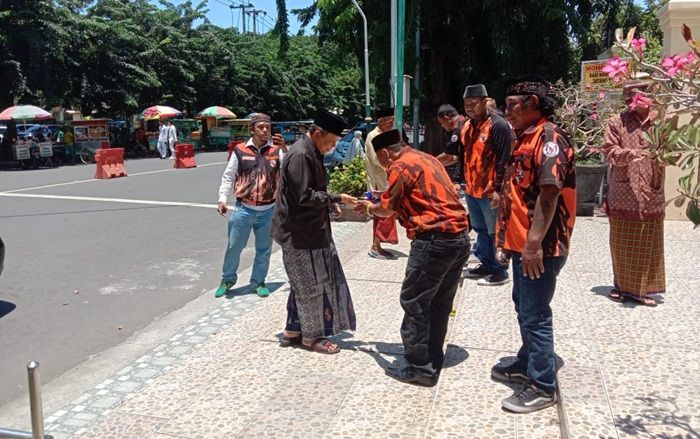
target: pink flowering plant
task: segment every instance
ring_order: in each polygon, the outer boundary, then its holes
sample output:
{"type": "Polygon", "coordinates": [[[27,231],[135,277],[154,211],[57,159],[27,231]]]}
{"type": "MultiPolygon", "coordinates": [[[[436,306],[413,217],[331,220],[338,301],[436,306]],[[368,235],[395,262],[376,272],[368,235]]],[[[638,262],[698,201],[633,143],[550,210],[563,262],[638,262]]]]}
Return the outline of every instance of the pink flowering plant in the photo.
{"type": "Polygon", "coordinates": [[[679,181],[679,196],[669,201],[681,208],[687,201],[686,214],[696,227],[700,225],[700,173],[698,167],[700,156],[700,129],[698,125],[700,118],[700,42],[693,39],[689,26],[683,25],[682,34],[689,47],[689,51],[664,57],[658,65],[645,60],[646,41],[642,38],[635,38],[635,28],[630,29],[624,41],[621,28],[616,31],[616,45],[632,60],[626,63],[618,58],[612,58],[603,70],[617,82],[639,77],[638,72],[644,72],[651,83],[647,93],[635,95],[630,104],[631,109],[641,106],[649,107],[658,112],[659,115],[645,137],[655,158],[665,165],[674,165],[680,167],[684,174],[679,181]]]}
{"type": "Polygon", "coordinates": [[[606,122],[611,116],[624,110],[624,103],[615,98],[611,99],[605,91],[582,90],[578,83],[566,83],[559,81],[552,86],[552,91],[555,97],[559,101],[560,105],[555,114],[557,124],[567,133],[575,149],[575,157],[577,165],[603,164],[603,157],[600,149],[604,143],[604,135],[606,122]]]}

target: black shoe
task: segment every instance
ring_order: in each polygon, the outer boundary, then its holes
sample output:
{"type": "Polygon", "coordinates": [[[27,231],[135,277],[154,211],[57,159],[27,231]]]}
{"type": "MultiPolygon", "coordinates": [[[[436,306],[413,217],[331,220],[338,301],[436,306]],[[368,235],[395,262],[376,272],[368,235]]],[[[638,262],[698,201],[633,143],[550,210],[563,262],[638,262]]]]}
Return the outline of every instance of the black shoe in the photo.
{"type": "Polygon", "coordinates": [[[491,372],[491,378],[497,381],[506,383],[527,384],[529,381],[526,370],[519,361],[517,361],[507,366],[503,366],[499,364],[492,367],[491,372]]]}
{"type": "Polygon", "coordinates": [[[391,366],[386,368],[385,374],[390,377],[402,382],[412,384],[428,387],[432,387],[436,385],[440,374],[436,373],[431,375],[415,370],[411,365],[400,368],[391,366]]]}
{"type": "Polygon", "coordinates": [[[481,264],[479,264],[476,268],[470,269],[465,270],[464,275],[465,278],[476,279],[487,277],[493,273],[481,264]]]}
{"type": "Polygon", "coordinates": [[[551,406],[555,405],[557,401],[557,397],[555,392],[548,393],[531,384],[528,384],[520,390],[516,392],[511,396],[502,401],[502,405],[503,409],[516,413],[525,414],[544,409],[551,406]]]}
{"type": "Polygon", "coordinates": [[[509,282],[509,278],[507,273],[503,273],[499,272],[500,273],[495,273],[488,276],[477,281],[477,285],[484,286],[496,286],[505,284],[509,282]]]}

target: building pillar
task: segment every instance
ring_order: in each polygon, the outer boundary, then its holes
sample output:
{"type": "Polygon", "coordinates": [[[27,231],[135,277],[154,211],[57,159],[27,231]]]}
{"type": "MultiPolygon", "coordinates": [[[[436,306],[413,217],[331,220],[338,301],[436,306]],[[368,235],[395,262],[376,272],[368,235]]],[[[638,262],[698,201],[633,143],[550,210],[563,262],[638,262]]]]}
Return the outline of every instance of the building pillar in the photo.
{"type": "MultiPolygon", "coordinates": [[[[661,29],[664,35],[662,55],[667,56],[679,53],[688,52],[690,49],[682,37],[681,30],[684,23],[691,28],[695,40],[700,37],[700,0],[671,0],[663,6],[659,12],[659,20],[661,29]]],[[[678,195],[678,180],[682,175],[680,168],[668,166],[666,170],[665,192],[667,201],[678,195]]],[[[674,220],[687,220],[685,213],[687,203],[679,209],[671,203],[666,207],[666,218],[674,220]]],[[[689,123],[690,115],[686,115],[680,119],[680,123],[689,123]]]]}

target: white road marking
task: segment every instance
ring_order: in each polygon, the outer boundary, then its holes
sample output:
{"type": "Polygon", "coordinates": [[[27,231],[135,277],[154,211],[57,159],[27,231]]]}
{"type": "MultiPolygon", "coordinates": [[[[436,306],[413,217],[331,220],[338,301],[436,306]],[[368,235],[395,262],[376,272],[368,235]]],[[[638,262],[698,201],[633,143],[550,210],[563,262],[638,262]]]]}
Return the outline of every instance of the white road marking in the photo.
{"type": "Polygon", "coordinates": [[[94,197],[69,196],[38,194],[8,193],[0,193],[0,197],[30,198],[51,199],[83,201],[121,203],[147,205],[175,206],[186,207],[192,207],[216,209],[218,204],[211,204],[193,203],[170,201],[141,200],[133,199],[108,198],[94,197]]]}
{"type": "MultiPolygon", "coordinates": [[[[35,187],[25,188],[6,191],[0,192],[0,194],[21,192],[41,189],[57,187],[76,184],[88,182],[98,181],[100,179],[91,179],[79,180],[68,182],[54,184],[35,187]]],[[[176,171],[179,170],[174,168],[165,169],[159,170],[142,172],[138,173],[128,174],[128,176],[135,176],[152,174],[166,172],[176,171]]],[[[224,161],[225,162],[217,162],[198,165],[196,168],[190,168],[195,169],[204,167],[225,164],[229,163],[224,161]]]]}

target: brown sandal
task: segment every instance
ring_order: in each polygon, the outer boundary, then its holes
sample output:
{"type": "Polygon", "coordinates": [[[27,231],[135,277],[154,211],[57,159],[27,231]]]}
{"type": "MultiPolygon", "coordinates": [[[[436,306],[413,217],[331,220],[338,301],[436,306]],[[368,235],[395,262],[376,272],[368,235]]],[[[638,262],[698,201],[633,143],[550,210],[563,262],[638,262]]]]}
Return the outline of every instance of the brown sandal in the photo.
{"type": "Polygon", "coordinates": [[[334,344],[329,341],[330,340],[323,338],[315,339],[311,345],[301,344],[301,347],[307,350],[323,354],[336,354],[340,352],[340,348],[336,345],[332,347],[334,344]]]}
{"type": "Polygon", "coordinates": [[[608,298],[616,302],[623,302],[627,299],[626,298],[619,290],[614,289],[608,294],[608,298]]]}

